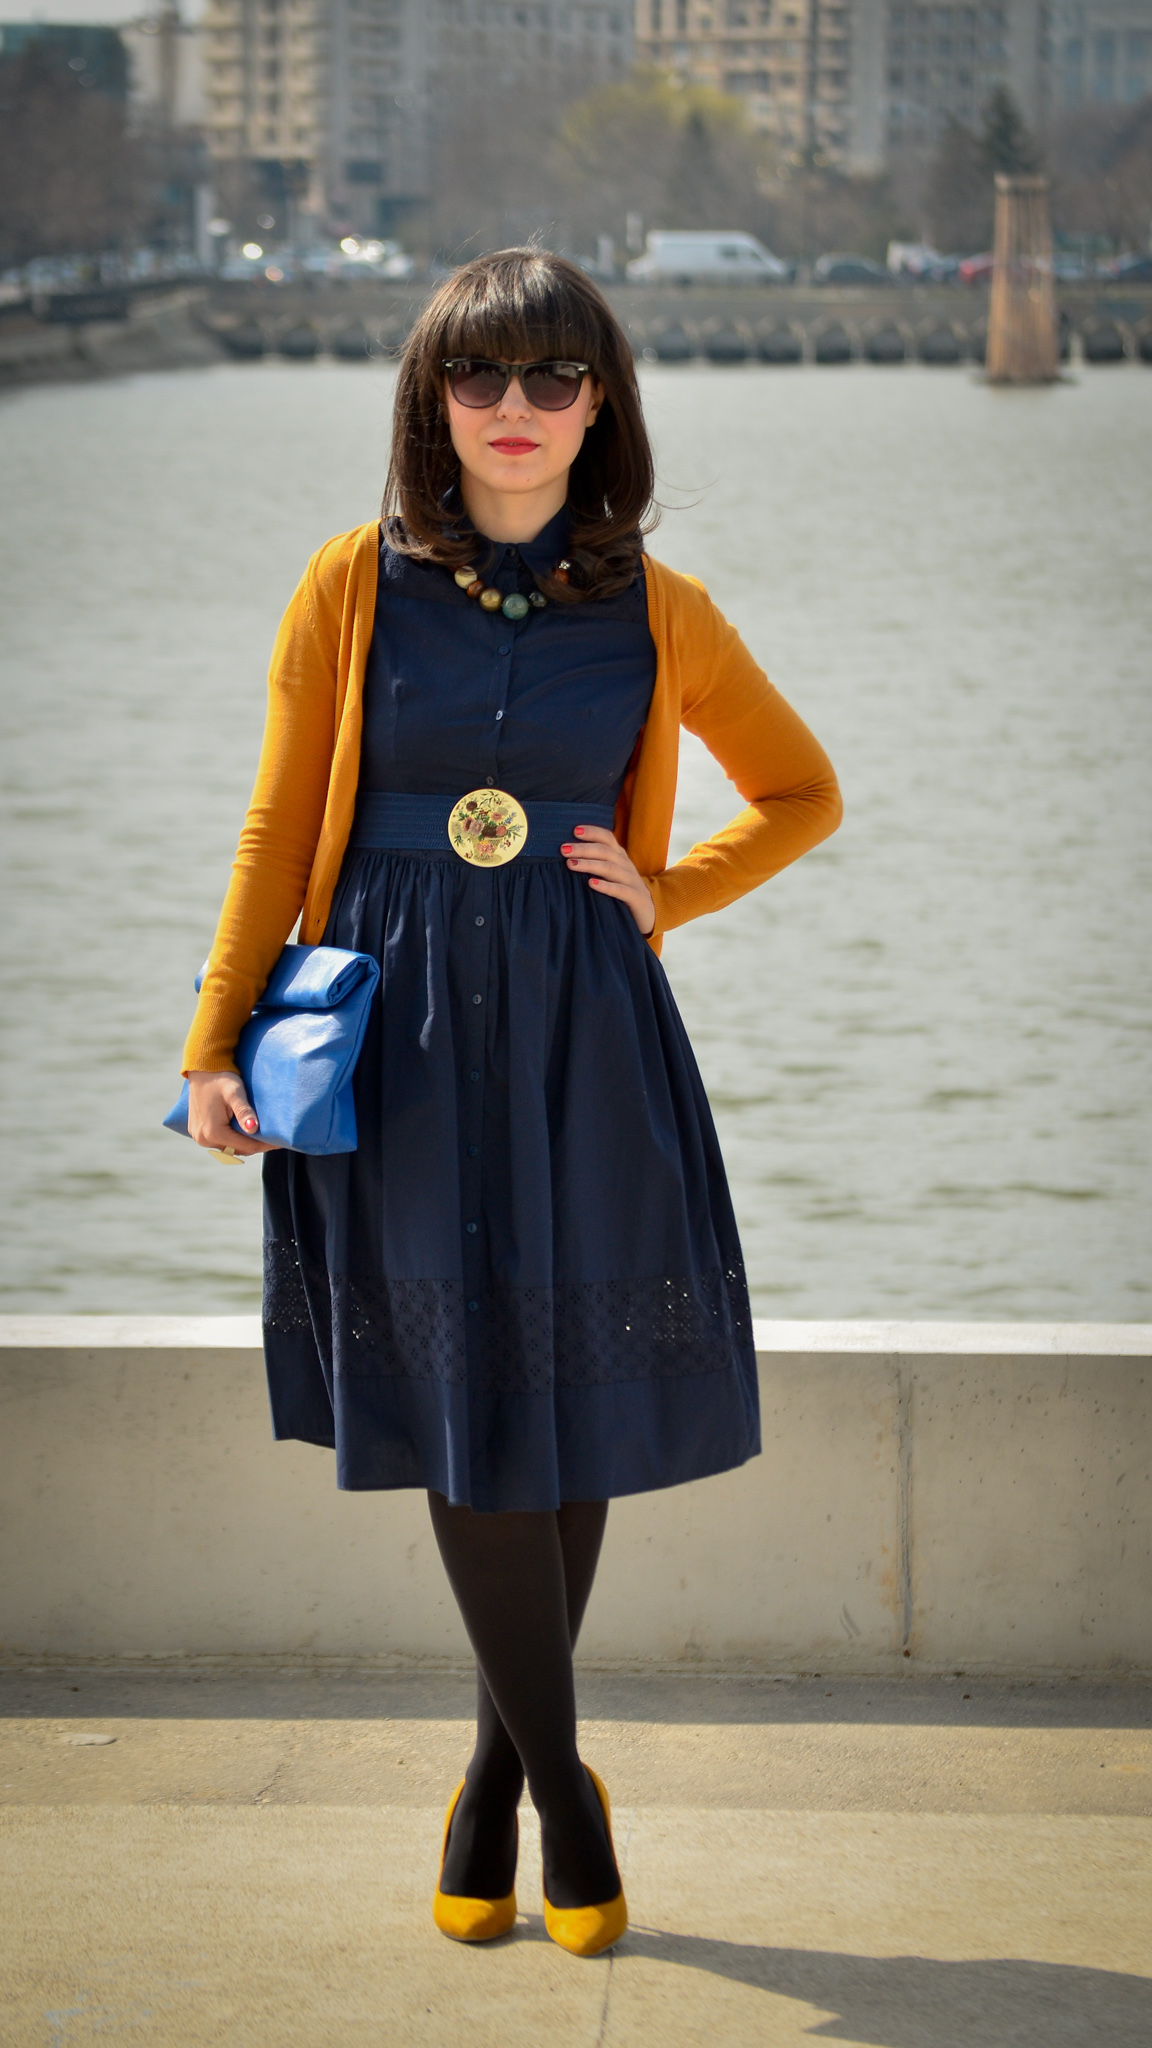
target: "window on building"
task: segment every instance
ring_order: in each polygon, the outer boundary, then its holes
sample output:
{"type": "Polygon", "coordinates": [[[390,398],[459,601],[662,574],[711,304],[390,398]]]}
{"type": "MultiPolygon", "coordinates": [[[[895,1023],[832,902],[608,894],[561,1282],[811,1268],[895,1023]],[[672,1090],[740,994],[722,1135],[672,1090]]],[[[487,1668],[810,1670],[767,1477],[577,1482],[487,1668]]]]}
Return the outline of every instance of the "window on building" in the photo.
{"type": "Polygon", "coordinates": [[[676,30],[678,34],[687,34],[689,25],[688,16],[688,0],[676,0],[676,30]]]}
{"type": "Polygon", "coordinates": [[[1152,34],[1135,31],[1128,33],[1125,39],[1124,62],[1124,74],[1122,84],[1122,97],[1126,103],[1134,104],[1144,97],[1150,87],[1150,73],[1152,69],[1152,34]]]}
{"type": "Polygon", "coordinates": [[[1116,35],[1110,32],[1099,32],[1093,38],[1093,96],[1097,101],[1109,102],[1115,97],[1115,79],[1116,35]]]}

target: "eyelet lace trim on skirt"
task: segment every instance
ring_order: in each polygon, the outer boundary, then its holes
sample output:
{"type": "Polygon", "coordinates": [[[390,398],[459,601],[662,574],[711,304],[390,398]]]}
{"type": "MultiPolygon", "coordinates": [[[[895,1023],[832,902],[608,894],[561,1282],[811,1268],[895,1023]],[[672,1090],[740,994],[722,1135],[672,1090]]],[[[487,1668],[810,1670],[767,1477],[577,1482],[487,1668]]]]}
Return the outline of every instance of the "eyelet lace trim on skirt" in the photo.
{"type": "Polygon", "coordinates": [[[502,1288],[488,1292],[470,1310],[459,1282],[427,1279],[393,1281],[336,1275],[300,1258],[296,1244],[280,1240],[265,1243],[264,1323],[272,1332],[312,1332],[324,1367],[345,1378],[407,1378],[474,1387],[493,1393],[545,1393],[556,1387],[583,1387],[664,1378],[681,1378],[728,1370],[752,1347],[751,1316],[742,1266],[679,1278],[610,1280],[545,1288],[502,1288]]]}

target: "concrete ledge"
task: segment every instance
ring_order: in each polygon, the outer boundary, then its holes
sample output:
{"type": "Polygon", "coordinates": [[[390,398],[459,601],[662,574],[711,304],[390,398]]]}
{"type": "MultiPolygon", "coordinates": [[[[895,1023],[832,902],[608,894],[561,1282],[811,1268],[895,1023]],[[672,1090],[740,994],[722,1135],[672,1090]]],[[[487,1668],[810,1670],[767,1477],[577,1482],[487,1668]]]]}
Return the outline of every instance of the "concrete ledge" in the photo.
{"type": "MultiPolygon", "coordinates": [[[[798,1670],[1134,1671],[1152,1668],[1152,1326],[764,1322],[756,1324],[765,1456],[721,1479],[617,1502],[580,1652],[588,1663],[798,1670]]],[[[7,1658],[464,1659],[468,1652],[417,1493],[338,1495],[329,1453],[270,1441],[256,1318],[0,1317],[0,1649],[7,1658]]]]}

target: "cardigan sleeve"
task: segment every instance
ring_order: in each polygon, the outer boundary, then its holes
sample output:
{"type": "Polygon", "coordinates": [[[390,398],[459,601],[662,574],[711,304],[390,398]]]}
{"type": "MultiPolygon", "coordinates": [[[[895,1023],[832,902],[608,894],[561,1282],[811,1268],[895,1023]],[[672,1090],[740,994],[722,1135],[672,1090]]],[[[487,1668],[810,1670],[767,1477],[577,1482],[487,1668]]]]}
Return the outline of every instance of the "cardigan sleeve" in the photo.
{"type": "Polygon", "coordinates": [[[656,933],[671,930],[697,916],[721,908],[761,884],[835,831],[842,817],[842,800],[832,764],[813,734],[760,669],[734,629],[697,584],[691,619],[690,653],[681,657],[681,723],[706,744],[748,805],[722,830],[694,847],[672,867],[647,879],[657,907],[656,933]]]}
{"type": "Polygon", "coordinates": [[[182,1062],[183,1071],[235,1071],[234,1050],[239,1034],[300,914],[325,811],[334,745],[340,614],[339,592],[333,590],[333,543],[312,558],[281,622],[270,663],[266,723],[256,778],[182,1062]]]}

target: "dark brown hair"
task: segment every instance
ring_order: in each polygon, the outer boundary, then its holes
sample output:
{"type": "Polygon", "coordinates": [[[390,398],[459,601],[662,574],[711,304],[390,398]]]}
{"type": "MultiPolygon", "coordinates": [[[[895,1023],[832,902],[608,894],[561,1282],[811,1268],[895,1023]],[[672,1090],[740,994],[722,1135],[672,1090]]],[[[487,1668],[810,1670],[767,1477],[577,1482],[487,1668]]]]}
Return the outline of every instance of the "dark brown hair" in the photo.
{"type": "Polygon", "coordinates": [[[554,600],[571,602],[611,595],[629,587],[641,566],[644,532],[655,523],[653,460],[643,419],[629,342],[604,296],[575,264],[546,250],[516,248],[481,257],[458,269],[435,294],[416,323],[404,353],[395,394],[392,449],[383,510],[391,546],[412,557],[459,569],[475,551],[475,541],[458,533],[460,464],[452,445],[443,401],[443,359],[467,355],[515,361],[562,359],[586,361],[604,390],[604,402],[571,468],[568,487],[570,583],[541,578],[541,588],[554,600]]]}

